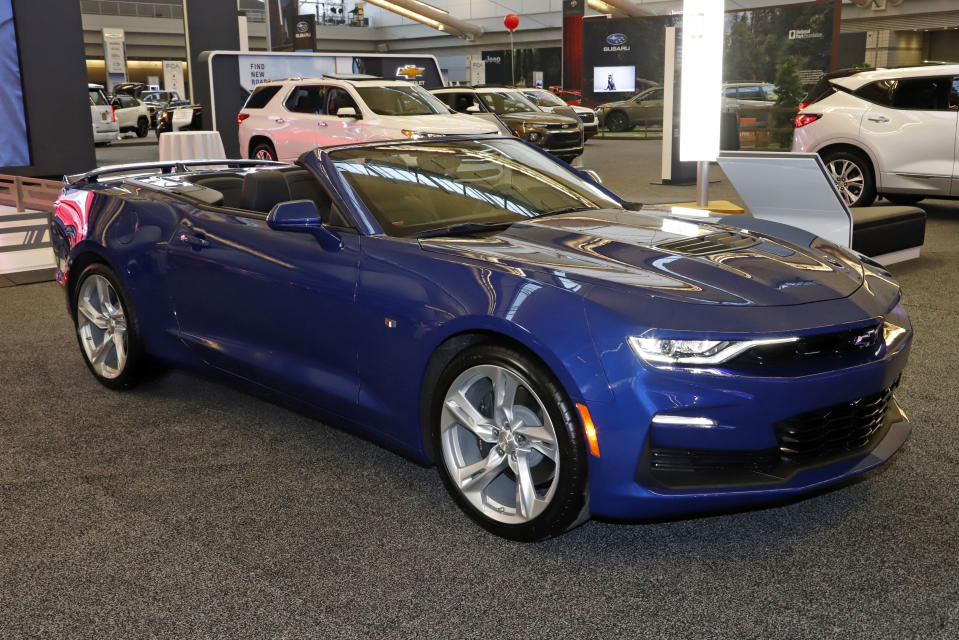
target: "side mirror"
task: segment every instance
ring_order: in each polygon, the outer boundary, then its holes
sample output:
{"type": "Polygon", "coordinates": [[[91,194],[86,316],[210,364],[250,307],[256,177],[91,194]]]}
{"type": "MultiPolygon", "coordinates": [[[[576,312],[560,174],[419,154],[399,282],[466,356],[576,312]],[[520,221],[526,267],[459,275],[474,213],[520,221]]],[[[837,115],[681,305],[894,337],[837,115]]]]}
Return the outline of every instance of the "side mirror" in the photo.
{"type": "Polygon", "coordinates": [[[359,117],[354,107],[341,107],[336,111],[336,116],[340,118],[351,118],[358,119],[359,117]]]}
{"type": "Polygon", "coordinates": [[[268,225],[272,230],[307,233],[311,233],[324,248],[331,250],[339,250],[343,246],[340,238],[330,230],[323,226],[319,210],[313,200],[295,200],[276,204],[271,210],[266,219],[268,225]]]}
{"type": "Polygon", "coordinates": [[[480,109],[478,105],[474,104],[466,108],[466,113],[475,114],[480,113],[480,109]]]}

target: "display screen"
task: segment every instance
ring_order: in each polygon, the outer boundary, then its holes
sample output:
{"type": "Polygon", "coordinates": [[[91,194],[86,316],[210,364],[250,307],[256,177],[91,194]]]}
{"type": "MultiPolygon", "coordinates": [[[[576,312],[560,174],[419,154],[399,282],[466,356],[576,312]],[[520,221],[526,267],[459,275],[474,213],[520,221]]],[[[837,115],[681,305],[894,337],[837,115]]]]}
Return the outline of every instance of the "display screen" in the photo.
{"type": "Polygon", "coordinates": [[[632,66],[598,67],[594,67],[593,78],[593,93],[616,92],[634,92],[636,87],[635,81],[636,75],[636,67],[632,66]]]}
{"type": "Polygon", "coordinates": [[[0,127],[0,167],[17,167],[30,165],[30,157],[26,126],[19,58],[12,6],[12,0],[0,0],[0,114],[3,114],[3,123],[0,127]]]}

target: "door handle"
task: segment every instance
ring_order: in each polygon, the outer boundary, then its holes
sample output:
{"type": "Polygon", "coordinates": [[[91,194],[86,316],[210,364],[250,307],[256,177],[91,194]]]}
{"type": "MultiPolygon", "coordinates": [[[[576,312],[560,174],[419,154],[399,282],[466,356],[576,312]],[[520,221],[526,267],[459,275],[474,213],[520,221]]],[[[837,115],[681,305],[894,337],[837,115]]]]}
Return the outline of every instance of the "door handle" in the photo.
{"type": "Polygon", "coordinates": [[[197,250],[210,247],[211,245],[209,241],[202,237],[186,234],[182,234],[178,237],[180,241],[192,247],[197,250]]]}
{"type": "Polygon", "coordinates": [[[885,123],[889,122],[889,118],[879,115],[874,115],[869,117],[868,115],[867,120],[878,123],[885,123]]]}
{"type": "Polygon", "coordinates": [[[284,118],[280,117],[274,117],[272,118],[276,123],[281,124],[285,123],[286,121],[284,118]]]}
{"type": "Polygon", "coordinates": [[[318,126],[324,127],[328,126],[328,123],[324,121],[318,121],[318,126]]]}

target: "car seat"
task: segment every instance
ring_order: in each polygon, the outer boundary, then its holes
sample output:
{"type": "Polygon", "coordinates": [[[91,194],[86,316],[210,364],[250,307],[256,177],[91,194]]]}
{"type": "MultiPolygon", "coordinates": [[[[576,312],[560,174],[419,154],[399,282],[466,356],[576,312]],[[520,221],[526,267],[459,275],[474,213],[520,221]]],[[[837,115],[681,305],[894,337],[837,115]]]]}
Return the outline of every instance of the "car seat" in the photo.
{"type": "Polygon", "coordinates": [[[277,203],[284,202],[291,200],[290,189],[284,176],[281,172],[274,170],[262,170],[249,173],[243,178],[239,208],[250,211],[269,213],[277,203]]]}

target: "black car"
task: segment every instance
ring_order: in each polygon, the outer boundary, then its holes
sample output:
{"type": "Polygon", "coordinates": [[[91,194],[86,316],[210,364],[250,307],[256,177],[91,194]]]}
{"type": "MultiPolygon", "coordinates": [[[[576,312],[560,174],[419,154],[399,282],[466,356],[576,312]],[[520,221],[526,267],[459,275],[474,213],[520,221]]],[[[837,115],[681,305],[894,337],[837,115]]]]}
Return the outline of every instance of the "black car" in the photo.
{"type": "Polygon", "coordinates": [[[454,87],[435,90],[431,92],[455,112],[487,117],[493,114],[506,125],[519,137],[570,163],[583,153],[584,137],[583,126],[578,117],[547,112],[535,105],[518,89],[503,87],[478,86],[474,87],[454,87]]]}
{"type": "Polygon", "coordinates": [[[158,90],[143,91],[140,98],[147,107],[151,115],[151,127],[156,127],[158,115],[164,110],[170,107],[191,104],[188,100],[182,99],[176,91],[158,90]]]}
{"type": "Polygon", "coordinates": [[[199,130],[203,130],[202,121],[202,117],[203,109],[202,105],[182,105],[167,108],[161,111],[157,118],[156,133],[157,137],[166,132],[199,130]]]}

